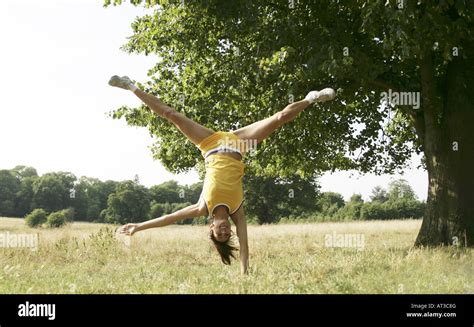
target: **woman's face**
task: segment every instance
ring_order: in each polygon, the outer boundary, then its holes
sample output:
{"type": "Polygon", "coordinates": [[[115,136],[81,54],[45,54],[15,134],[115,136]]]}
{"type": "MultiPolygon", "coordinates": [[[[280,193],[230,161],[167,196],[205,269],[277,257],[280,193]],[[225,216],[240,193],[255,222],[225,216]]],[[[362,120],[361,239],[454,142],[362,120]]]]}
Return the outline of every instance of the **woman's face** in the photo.
{"type": "Polygon", "coordinates": [[[228,215],[227,210],[220,210],[219,211],[217,207],[213,215],[214,220],[210,227],[216,240],[220,242],[226,242],[230,238],[231,234],[231,227],[230,223],[228,219],[228,215]]]}

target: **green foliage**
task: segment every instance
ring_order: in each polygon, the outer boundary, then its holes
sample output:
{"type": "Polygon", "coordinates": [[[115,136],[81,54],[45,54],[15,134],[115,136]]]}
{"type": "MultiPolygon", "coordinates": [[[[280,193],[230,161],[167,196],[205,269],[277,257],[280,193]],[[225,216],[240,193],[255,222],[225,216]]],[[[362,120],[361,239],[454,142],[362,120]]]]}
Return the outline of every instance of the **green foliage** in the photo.
{"type": "Polygon", "coordinates": [[[353,194],[350,199],[350,203],[363,203],[364,201],[361,194],[353,194]]]}
{"type": "Polygon", "coordinates": [[[37,177],[38,177],[37,171],[34,167],[19,165],[17,166],[16,166],[11,170],[16,176],[19,180],[22,180],[26,178],[37,177]]]}
{"type": "Polygon", "coordinates": [[[362,199],[360,194],[353,194],[349,202],[347,202],[345,206],[343,208],[339,209],[335,215],[336,220],[359,220],[361,217],[360,213],[364,203],[362,199]]]}
{"type": "MultiPolygon", "coordinates": [[[[388,88],[415,91],[420,90],[421,84],[416,60],[431,52],[436,41],[436,72],[441,75],[452,58],[452,47],[461,45],[463,38],[472,37],[468,23],[472,18],[472,4],[461,1],[455,7],[449,2],[434,6],[418,3],[409,3],[401,10],[396,2],[360,1],[356,4],[330,1],[295,1],[293,9],[286,3],[277,4],[266,0],[240,1],[207,0],[203,1],[186,1],[183,6],[180,1],[131,1],[151,7],[160,4],[152,14],[138,17],[132,25],[133,33],[123,49],[131,53],[157,54],[161,59],[149,71],[150,81],[145,84],[147,91],[160,95],[165,102],[175,106],[191,118],[211,128],[228,130],[264,118],[288,103],[289,94],[298,99],[311,89],[329,85],[338,88],[340,101],[330,103],[319,109],[303,113],[303,117],[273,136],[256,154],[249,167],[260,174],[289,176],[296,171],[311,174],[318,171],[351,168],[363,171],[391,172],[409,160],[412,151],[420,151],[420,141],[415,137],[413,122],[406,113],[406,108],[394,107],[399,114],[389,116],[388,110],[379,109],[381,92],[388,88]]],[[[130,125],[147,127],[159,140],[153,151],[154,157],[161,160],[171,171],[182,171],[196,165],[198,151],[171,126],[155,118],[142,108],[121,108],[113,114],[113,118],[125,118],[130,125]]],[[[122,1],[106,1],[103,5],[118,4],[122,1]]]]}
{"type": "Polygon", "coordinates": [[[150,217],[155,218],[163,216],[163,215],[168,213],[171,210],[167,208],[171,205],[168,203],[155,203],[153,201],[150,210],[150,217]]]}
{"type": "Polygon", "coordinates": [[[68,219],[65,209],[60,211],[54,212],[48,215],[46,222],[46,226],[49,228],[57,228],[61,227],[66,224],[66,223],[68,219]]]}
{"type": "Polygon", "coordinates": [[[117,223],[122,224],[130,222],[140,222],[149,218],[150,202],[148,191],[145,187],[132,181],[125,181],[118,184],[116,192],[111,194],[108,199],[108,204],[105,215],[105,220],[110,223],[117,223]]]}
{"type": "Polygon", "coordinates": [[[0,216],[11,216],[15,214],[15,198],[17,193],[20,189],[20,183],[15,176],[14,173],[8,170],[0,170],[0,216]]]}
{"type": "Polygon", "coordinates": [[[323,192],[317,201],[317,205],[318,211],[320,211],[322,215],[333,216],[340,208],[344,207],[345,203],[343,196],[341,194],[333,192],[323,192]]]}
{"type": "Polygon", "coordinates": [[[193,218],[191,223],[194,225],[206,225],[208,224],[208,220],[206,216],[200,216],[202,217],[193,218]]]}
{"type": "Polygon", "coordinates": [[[89,240],[91,247],[95,250],[105,254],[111,252],[117,251],[117,245],[118,245],[114,229],[109,227],[101,227],[97,232],[93,233],[89,236],[89,240]]]}
{"type": "Polygon", "coordinates": [[[389,212],[383,202],[374,201],[369,203],[364,203],[364,204],[361,209],[360,215],[360,219],[362,220],[391,219],[391,218],[388,214],[390,213],[389,212]]]}
{"type": "Polygon", "coordinates": [[[193,184],[192,184],[184,188],[185,192],[185,196],[184,198],[185,202],[196,203],[197,203],[200,197],[202,190],[203,184],[202,182],[198,182],[193,184]]]}
{"type": "Polygon", "coordinates": [[[344,206],[345,202],[343,197],[341,194],[334,192],[325,192],[321,193],[319,198],[318,201],[319,208],[323,211],[325,208],[330,206],[335,205],[338,207],[340,207],[344,206]]]}
{"type": "Polygon", "coordinates": [[[173,180],[171,180],[158,185],[152,186],[149,191],[152,200],[156,201],[158,203],[174,203],[181,202],[185,194],[185,190],[179,186],[177,182],[173,180]],[[182,197],[179,195],[182,194],[182,197]]]}
{"type": "MultiPolygon", "coordinates": [[[[147,189],[135,182],[128,181],[122,183],[111,181],[103,182],[94,178],[82,177],[74,184],[74,176],[67,173],[52,173],[39,177],[33,167],[18,166],[11,170],[0,171],[0,189],[4,190],[0,197],[7,195],[13,205],[8,206],[17,213],[34,208],[34,196],[38,199],[54,189],[62,190],[66,195],[67,186],[74,185],[74,197],[56,197],[50,203],[57,202],[56,206],[64,209],[60,210],[65,216],[67,222],[75,220],[121,223],[143,221],[149,217],[156,218],[176,211],[198,201],[202,188],[202,182],[189,185],[180,185],[175,181],[169,181],[147,189]],[[178,202],[157,202],[167,200],[178,202]],[[10,192],[12,187],[15,192],[10,192]]],[[[330,192],[319,193],[319,186],[316,179],[304,179],[295,174],[292,178],[272,178],[253,175],[247,172],[244,183],[246,196],[245,207],[249,224],[256,224],[280,222],[301,222],[332,221],[358,219],[368,220],[378,219],[421,218],[426,204],[417,200],[411,187],[406,180],[395,180],[389,184],[389,194],[381,187],[374,188],[370,202],[364,204],[361,195],[353,195],[346,204],[341,194],[330,192]]],[[[46,211],[42,209],[26,221],[33,220],[33,225],[38,226],[46,222],[46,211]],[[34,218],[37,213],[39,218],[34,218]]],[[[206,216],[183,220],[181,224],[207,224],[206,216]]]]}
{"type": "Polygon", "coordinates": [[[321,214],[311,215],[311,221],[332,220],[381,220],[394,219],[417,218],[422,218],[423,216],[426,204],[417,200],[415,193],[407,181],[402,179],[392,181],[389,185],[389,192],[379,186],[375,187],[372,191],[371,202],[364,203],[361,194],[353,194],[348,202],[341,206],[340,202],[343,197],[339,194],[329,193],[323,195],[319,200],[321,214]],[[338,200],[338,205],[330,204],[338,200]],[[328,198],[333,199],[332,202],[328,198]]]}
{"type": "Polygon", "coordinates": [[[28,226],[33,228],[36,227],[41,227],[47,220],[47,213],[45,210],[41,209],[35,209],[29,214],[25,217],[25,222],[28,226]]]}
{"type": "Polygon", "coordinates": [[[66,218],[66,222],[70,222],[74,221],[74,220],[76,216],[76,211],[74,207],[72,207],[59,211],[63,213],[66,218]]]}
{"type": "Polygon", "coordinates": [[[76,211],[76,216],[78,220],[89,221],[95,221],[100,220],[100,215],[101,211],[107,208],[107,202],[109,195],[115,192],[118,182],[112,181],[108,181],[104,182],[99,180],[100,179],[85,177],[81,177],[74,187],[75,192],[75,196],[73,200],[73,205],[76,211]]]}
{"type": "Polygon", "coordinates": [[[20,187],[16,195],[16,212],[15,216],[23,217],[25,215],[30,212],[33,206],[33,199],[34,195],[33,186],[34,182],[39,178],[36,176],[32,177],[26,177],[22,178],[20,183],[20,187]]]}
{"type": "Polygon", "coordinates": [[[267,223],[276,222],[282,217],[286,217],[291,214],[300,216],[306,212],[311,212],[316,210],[316,199],[319,187],[313,178],[304,179],[298,176],[293,175],[292,178],[273,178],[257,176],[247,174],[244,179],[245,199],[245,210],[250,217],[254,217],[260,224],[267,223]]]}
{"type": "Polygon", "coordinates": [[[72,204],[75,209],[76,215],[86,221],[90,220],[89,219],[88,213],[89,207],[89,202],[93,201],[91,198],[96,195],[93,189],[93,181],[86,177],[81,177],[78,181],[74,186],[74,197],[72,200],[72,204]]]}
{"type": "Polygon", "coordinates": [[[362,208],[360,214],[362,220],[377,220],[398,219],[415,218],[419,218],[423,217],[425,206],[425,202],[420,202],[416,200],[404,199],[398,199],[396,200],[390,200],[382,203],[375,201],[369,203],[365,203],[362,208]]]}
{"type": "Polygon", "coordinates": [[[392,181],[389,185],[389,190],[388,195],[390,200],[394,201],[399,199],[416,200],[416,195],[415,193],[407,181],[403,179],[399,179],[399,180],[392,181]]]}
{"type": "Polygon", "coordinates": [[[76,178],[72,173],[61,172],[48,173],[41,176],[33,182],[33,207],[38,208],[42,208],[49,212],[57,211],[71,206],[72,204],[74,185],[76,178]]]}
{"type": "Polygon", "coordinates": [[[371,201],[377,201],[381,203],[388,201],[389,197],[386,190],[380,186],[376,186],[372,191],[372,193],[370,197],[371,201]]]}
{"type": "Polygon", "coordinates": [[[35,168],[27,166],[15,166],[11,171],[15,176],[19,183],[19,186],[15,195],[15,208],[14,213],[10,216],[22,217],[24,216],[33,209],[32,203],[34,194],[33,189],[33,185],[34,181],[39,177],[35,168]]]}
{"type": "Polygon", "coordinates": [[[420,218],[423,216],[426,203],[422,202],[412,199],[403,198],[393,201],[387,202],[390,218],[390,219],[413,218],[420,218]]]}
{"type": "Polygon", "coordinates": [[[195,203],[198,201],[202,188],[202,181],[191,185],[179,185],[176,181],[172,180],[151,187],[149,188],[150,197],[154,202],[159,203],[179,203],[188,202],[195,203]]]}
{"type": "MultiPolygon", "coordinates": [[[[180,1],[131,0],[133,4],[157,8],[153,13],[137,18],[132,25],[133,33],[122,49],[130,53],[156,54],[159,60],[148,72],[149,80],[143,86],[145,90],[160,97],[195,121],[215,130],[231,130],[269,116],[286,105],[290,98],[300,99],[310,90],[330,86],[338,90],[338,99],[314,109],[303,112],[300,118],[275,133],[258,148],[254,155],[247,158],[247,171],[257,175],[290,177],[296,173],[303,178],[324,171],[355,169],[362,172],[391,173],[405,167],[413,152],[424,152],[430,176],[430,187],[438,193],[429,199],[431,208],[418,243],[443,243],[464,230],[471,237],[474,231],[470,212],[471,201],[458,191],[472,189],[472,178],[465,180],[456,175],[457,167],[473,165],[470,155],[454,157],[449,152],[449,142],[461,139],[466,150],[473,147],[469,124],[459,124],[473,119],[469,85],[473,85],[474,23],[474,2],[465,0],[453,1],[369,1],[299,0],[291,3],[265,0],[245,1],[212,0],[180,1]],[[404,92],[420,92],[421,107],[382,103],[381,93],[389,90],[404,92]],[[452,219],[457,228],[430,228],[447,224],[446,219],[452,219]]],[[[146,127],[157,141],[151,152],[171,171],[178,172],[195,167],[200,160],[198,150],[170,124],[156,118],[142,106],[138,108],[121,107],[111,114],[113,118],[124,118],[129,125],[146,127]]],[[[346,215],[357,214],[361,204],[354,204],[346,215]]],[[[103,5],[122,4],[122,0],[105,0],[103,5]]]]}

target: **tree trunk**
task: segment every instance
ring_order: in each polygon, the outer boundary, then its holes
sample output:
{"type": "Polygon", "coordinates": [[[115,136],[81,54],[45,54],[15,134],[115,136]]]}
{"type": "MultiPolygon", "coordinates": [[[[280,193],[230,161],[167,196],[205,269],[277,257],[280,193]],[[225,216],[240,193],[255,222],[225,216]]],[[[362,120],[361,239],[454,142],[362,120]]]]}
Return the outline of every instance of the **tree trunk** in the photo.
{"type": "Polygon", "coordinates": [[[434,76],[434,70],[430,60],[421,65],[422,93],[424,116],[424,137],[423,144],[429,180],[426,212],[415,245],[447,245],[474,246],[474,108],[472,99],[474,82],[474,65],[472,61],[472,43],[470,48],[464,47],[466,58],[456,58],[448,65],[440,101],[434,100],[439,93],[434,91],[436,87],[428,75],[434,76]]]}

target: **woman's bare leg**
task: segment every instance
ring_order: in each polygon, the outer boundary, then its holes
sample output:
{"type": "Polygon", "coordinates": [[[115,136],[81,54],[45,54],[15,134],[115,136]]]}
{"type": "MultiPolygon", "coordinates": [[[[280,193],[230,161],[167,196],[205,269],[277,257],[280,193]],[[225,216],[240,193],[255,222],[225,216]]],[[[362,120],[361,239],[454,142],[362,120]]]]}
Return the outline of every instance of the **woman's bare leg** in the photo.
{"type": "Polygon", "coordinates": [[[213,131],[197,123],[178,112],[173,108],[163,103],[156,97],[137,88],[129,78],[125,76],[121,77],[113,75],[109,82],[109,85],[132,91],[140,99],[156,114],[172,123],[193,143],[197,145],[205,138],[213,134],[213,131]]]}
{"type": "Polygon", "coordinates": [[[164,118],[175,125],[191,142],[197,145],[205,138],[213,134],[213,131],[195,122],[177,111],[173,108],[161,102],[158,98],[139,89],[138,89],[133,92],[140,99],[154,112],[158,115],[164,118]]]}
{"type": "Polygon", "coordinates": [[[248,140],[255,140],[259,143],[268,137],[272,133],[283,125],[295,119],[297,115],[312,104],[306,100],[300,100],[302,101],[295,102],[287,106],[281,111],[267,118],[262,120],[241,128],[233,132],[235,134],[241,139],[248,140]]]}
{"type": "Polygon", "coordinates": [[[335,96],[334,90],[328,88],[320,91],[313,91],[308,94],[305,99],[289,104],[282,110],[272,116],[239,129],[233,132],[235,134],[241,139],[254,141],[255,140],[259,143],[268,137],[272,133],[283,125],[295,119],[299,114],[301,112],[315,102],[322,102],[332,100],[335,96]]]}

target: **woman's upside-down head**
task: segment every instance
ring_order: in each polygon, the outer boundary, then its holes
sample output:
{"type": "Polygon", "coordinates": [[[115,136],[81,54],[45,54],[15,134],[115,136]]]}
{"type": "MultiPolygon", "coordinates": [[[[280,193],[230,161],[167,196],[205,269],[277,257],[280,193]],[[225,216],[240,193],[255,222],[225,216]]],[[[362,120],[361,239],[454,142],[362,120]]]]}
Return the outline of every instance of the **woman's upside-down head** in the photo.
{"type": "Polygon", "coordinates": [[[228,208],[222,205],[218,205],[220,206],[215,207],[212,217],[213,219],[211,225],[210,223],[209,237],[213,243],[221,257],[222,262],[225,264],[230,265],[231,261],[231,257],[235,259],[235,256],[233,252],[238,250],[233,241],[231,226],[229,220],[228,221],[229,215],[228,208]]]}

